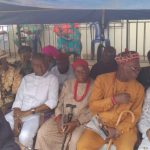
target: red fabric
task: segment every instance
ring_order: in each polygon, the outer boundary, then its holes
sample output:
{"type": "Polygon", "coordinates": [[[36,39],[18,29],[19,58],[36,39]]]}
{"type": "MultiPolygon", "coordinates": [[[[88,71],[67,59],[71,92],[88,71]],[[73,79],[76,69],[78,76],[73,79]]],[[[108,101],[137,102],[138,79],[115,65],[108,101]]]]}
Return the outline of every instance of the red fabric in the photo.
{"type": "Polygon", "coordinates": [[[43,48],[42,49],[42,53],[47,56],[55,58],[58,56],[60,52],[54,47],[50,45],[47,46],[43,48]]]}
{"type": "Polygon", "coordinates": [[[75,71],[76,67],[81,66],[85,68],[88,68],[88,62],[82,59],[77,59],[72,65],[72,66],[75,71]]]}
{"type": "Polygon", "coordinates": [[[74,23],[74,28],[79,28],[79,24],[78,23],[74,23]]]}
{"type": "Polygon", "coordinates": [[[56,33],[60,31],[59,30],[60,27],[63,31],[71,28],[72,27],[68,24],[57,24],[59,25],[54,25],[54,29],[52,30],[56,33]]]}
{"type": "Polygon", "coordinates": [[[69,56],[65,53],[59,53],[59,54],[56,58],[56,60],[61,60],[59,61],[63,60],[67,60],[65,59],[69,60],[69,56]]]}
{"type": "MultiPolygon", "coordinates": [[[[67,34],[73,34],[72,30],[69,29],[71,29],[71,25],[69,24],[57,24],[59,25],[54,25],[54,27],[53,32],[58,33],[59,32],[59,28],[61,28],[62,31],[67,34]]],[[[79,24],[78,23],[74,23],[74,28],[79,28],[79,24]]]]}
{"type": "Polygon", "coordinates": [[[132,51],[124,50],[126,51],[122,53],[117,56],[116,55],[115,61],[116,59],[117,64],[121,64],[130,62],[136,59],[139,59],[139,54],[136,52],[133,53],[132,51]]]}
{"type": "Polygon", "coordinates": [[[59,115],[54,117],[55,122],[59,122],[61,120],[62,116],[60,113],[59,115]]]}

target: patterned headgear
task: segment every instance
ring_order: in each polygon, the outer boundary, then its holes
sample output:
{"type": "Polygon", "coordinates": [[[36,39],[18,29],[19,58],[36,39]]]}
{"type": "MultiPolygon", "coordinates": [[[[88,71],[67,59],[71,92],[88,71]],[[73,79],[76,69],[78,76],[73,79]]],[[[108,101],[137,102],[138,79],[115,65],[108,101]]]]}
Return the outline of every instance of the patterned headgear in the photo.
{"type": "Polygon", "coordinates": [[[115,59],[117,63],[118,64],[122,64],[130,62],[136,59],[139,59],[139,54],[137,52],[133,51],[128,51],[128,49],[125,49],[125,52],[123,52],[119,54],[115,57],[115,59]]]}

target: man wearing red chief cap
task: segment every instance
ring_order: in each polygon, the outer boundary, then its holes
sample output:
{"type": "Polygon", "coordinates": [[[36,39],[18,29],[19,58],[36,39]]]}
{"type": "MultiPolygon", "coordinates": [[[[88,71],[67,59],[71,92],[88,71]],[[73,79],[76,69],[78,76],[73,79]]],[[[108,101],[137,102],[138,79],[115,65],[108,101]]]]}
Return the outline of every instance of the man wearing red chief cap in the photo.
{"type": "Polygon", "coordinates": [[[81,65],[83,67],[87,69],[88,69],[88,65],[87,61],[86,61],[82,59],[77,59],[77,61],[75,61],[72,65],[72,66],[74,70],[79,66],[81,65]]]}
{"type": "Polygon", "coordinates": [[[118,68],[116,72],[110,73],[97,77],[90,99],[89,108],[93,115],[98,115],[100,123],[104,126],[108,133],[106,142],[102,137],[92,130],[86,129],[82,136],[80,138],[77,145],[77,150],[97,150],[103,146],[110,139],[112,139],[114,145],[116,146],[117,150],[133,150],[137,139],[137,132],[136,125],[139,119],[143,102],[144,94],[144,88],[136,79],[138,75],[140,70],[139,57],[138,53],[131,51],[126,51],[119,54],[115,59],[118,65],[118,68]],[[119,116],[123,111],[131,111],[135,117],[134,122],[131,121],[131,117],[129,113],[124,114],[120,121],[119,125],[116,126],[117,121],[119,116]]]}
{"type": "Polygon", "coordinates": [[[76,150],[76,144],[84,129],[84,125],[91,119],[91,114],[89,111],[88,107],[89,97],[91,93],[93,85],[93,81],[90,79],[89,75],[89,71],[88,64],[85,60],[79,59],[72,64],[74,71],[75,74],[75,78],[71,80],[67,80],[64,84],[63,88],[61,92],[58,105],[56,109],[55,110],[55,116],[54,116],[45,123],[42,126],[39,130],[37,137],[36,146],[35,148],[41,150],[61,150],[64,144],[64,149],[72,150],[76,150]],[[68,120],[70,115],[72,116],[69,122],[69,120],[68,120]],[[66,135],[67,135],[66,141],[65,139],[66,135]]]}
{"type": "Polygon", "coordinates": [[[49,67],[48,70],[50,71],[52,67],[54,67],[56,64],[56,60],[55,60],[58,55],[59,55],[59,51],[53,46],[52,45],[49,45],[45,46],[43,49],[42,47],[42,52],[45,56],[47,58],[45,58],[47,62],[49,67]]]}

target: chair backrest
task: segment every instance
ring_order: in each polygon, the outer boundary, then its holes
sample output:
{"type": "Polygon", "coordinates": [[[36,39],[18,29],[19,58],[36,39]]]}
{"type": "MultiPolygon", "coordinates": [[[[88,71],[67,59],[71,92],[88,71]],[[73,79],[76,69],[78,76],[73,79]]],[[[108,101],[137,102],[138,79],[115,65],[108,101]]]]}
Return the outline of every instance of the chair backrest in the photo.
{"type": "Polygon", "coordinates": [[[90,24],[91,40],[92,39],[93,40],[100,40],[101,38],[100,31],[100,27],[98,22],[94,22],[90,24]],[[95,32],[95,37],[93,37],[93,35],[95,32]],[[93,32],[94,32],[94,33],[93,34],[93,32]],[[95,39],[93,39],[93,38],[94,38],[95,39]]]}

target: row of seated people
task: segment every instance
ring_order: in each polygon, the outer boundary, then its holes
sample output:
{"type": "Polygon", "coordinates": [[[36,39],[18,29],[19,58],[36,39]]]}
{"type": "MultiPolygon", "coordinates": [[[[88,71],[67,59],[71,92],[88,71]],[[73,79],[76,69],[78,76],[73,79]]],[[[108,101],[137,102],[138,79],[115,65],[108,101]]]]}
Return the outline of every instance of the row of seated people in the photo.
{"type": "MultiPolygon", "coordinates": [[[[116,51],[111,47],[105,49],[103,53],[104,61],[99,63],[106,63],[107,58],[113,60],[115,67],[114,70],[109,70],[103,73],[113,72],[97,77],[94,84],[91,78],[92,71],[90,72],[87,61],[80,59],[77,60],[70,66],[68,56],[64,54],[59,54],[56,60],[56,66],[49,71],[49,65],[45,55],[41,54],[36,54],[32,56],[32,65],[33,73],[28,75],[24,76],[17,92],[15,100],[12,107],[12,111],[5,116],[15,134],[19,136],[19,140],[20,144],[31,149],[33,146],[33,140],[38,130],[35,146],[35,149],[44,150],[54,149],[55,150],[60,150],[63,146],[68,149],[73,150],[96,150],[106,143],[102,138],[92,131],[88,129],[84,129],[84,125],[89,121],[93,115],[97,114],[109,133],[109,138],[112,138],[115,146],[120,150],[133,150],[137,137],[136,125],[140,117],[144,96],[144,88],[136,79],[140,71],[139,56],[136,52],[124,52],[115,57],[116,51]],[[55,112],[39,129],[40,123],[40,113],[44,112],[47,110],[51,111],[55,108],[55,112]],[[130,115],[126,114],[122,119],[120,124],[116,127],[115,125],[121,112],[127,110],[132,111],[135,117],[135,121],[131,123],[130,115]],[[67,139],[64,144],[64,133],[67,133],[67,139]],[[68,118],[71,114],[71,119],[68,123],[68,118]],[[116,61],[114,62],[114,56],[116,61]]],[[[100,70],[102,68],[96,68],[100,70]]],[[[111,64],[110,62],[106,64],[111,64]]]]}

